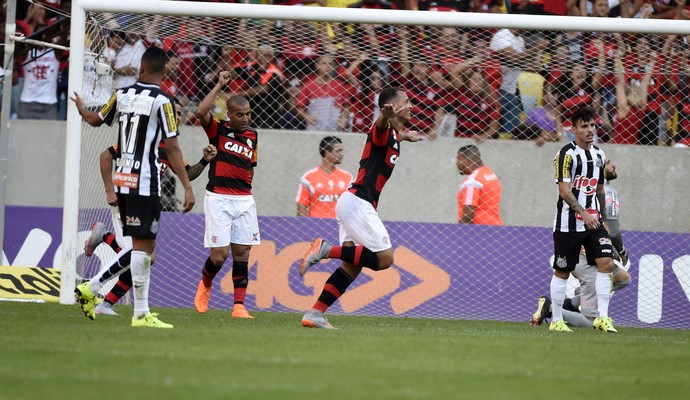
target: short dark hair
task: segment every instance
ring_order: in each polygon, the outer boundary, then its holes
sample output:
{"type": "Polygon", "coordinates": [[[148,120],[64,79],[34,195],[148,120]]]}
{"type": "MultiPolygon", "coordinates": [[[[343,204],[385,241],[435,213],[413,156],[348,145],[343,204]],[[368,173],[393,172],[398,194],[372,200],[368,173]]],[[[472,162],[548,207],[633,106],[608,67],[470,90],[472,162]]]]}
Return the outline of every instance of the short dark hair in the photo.
{"type": "Polygon", "coordinates": [[[145,66],[148,72],[162,74],[165,70],[165,65],[167,61],[167,57],[165,51],[158,47],[153,46],[146,49],[141,59],[141,63],[145,66]]]}
{"type": "Polygon", "coordinates": [[[336,136],[328,136],[323,138],[320,142],[319,147],[319,152],[322,158],[325,157],[326,153],[331,152],[336,144],[342,144],[342,140],[336,136]]]}
{"type": "Polygon", "coordinates": [[[582,106],[577,109],[572,113],[571,118],[572,127],[576,127],[578,121],[586,122],[588,121],[592,121],[595,119],[596,113],[593,107],[589,106],[582,106]]]}
{"type": "Polygon", "coordinates": [[[479,150],[477,146],[470,144],[472,145],[467,145],[459,148],[458,153],[458,155],[462,155],[468,158],[475,160],[481,160],[481,155],[479,150]]]}
{"type": "Polygon", "coordinates": [[[390,86],[383,89],[382,90],[379,95],[378,104],[379,108],[383,108],[384,105],[391,103],[391,101],[398,97],[399,93],[404,92],[404,90],[400,87],[392,87],[390,86]]]}
{"type": "Polygon", "coordinates": [[[234,95],[230,97],[229,97],[226,102],[226,106],[227,106],[229,110],[231,108],[231,104],[238,107],[244,107],[250,104],[248,100],[243,96],[239,95],[234,95]]]}

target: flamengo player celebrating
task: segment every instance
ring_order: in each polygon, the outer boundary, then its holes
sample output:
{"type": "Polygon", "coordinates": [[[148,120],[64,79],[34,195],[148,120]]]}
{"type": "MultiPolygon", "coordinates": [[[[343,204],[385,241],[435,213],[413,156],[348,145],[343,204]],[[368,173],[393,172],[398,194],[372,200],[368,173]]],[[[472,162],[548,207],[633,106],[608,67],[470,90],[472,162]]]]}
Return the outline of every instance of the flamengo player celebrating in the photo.
{"type": "Polygon", "coordinates": [[[248,127],[251,119],[251,107],[247,99],[241,96],[232,96],[226,101],[229,120],[220,121],[212,116],[210,112],[213,102],[230,80],[230,72],[220,71],[216,85],[198,106],[195,113],[201,122],[210,142],[216,146],[218,152],[210,167],[208,184],[204,202],[205,220],[205,233],[204,246],[210,249],[210,254],[205,263],[194,301],[196,310],[202,314],[207,311],[213,279],[220,270],[231,250],[233,259],[232,276],[234,288],[234,304],[231,317],[253,319],[244,307],[244,303],[248,282],[248,263],[251,246],[260,244],[260,240],[256,206],[251,189],[258,153],[258,133],[248,127]]]}
{"type": "Polygon", "coordinates": [[[596,128],[594,120],[596,111],[590,107],[581,107],[572,114],[571,120],[576,136],[575,141],[567,144],[557,153],[554,160],[555,168],[555,177],[559,192],[554,227],[554,274],[551,281],[550,292],[553,303],[553,317],[550,326],[550,331],[572,332],[563,319],[563,305],[566,293],[567,279],[578,263],[581,246],[585,248],[589,263],[597,266],[595,286],[599,316],[593,320],[593,328],[606,332],[617,333],[608,314],[611,286],[611,273],[614,268],[612,243],[603,223],[605,219],[605,197],[604,186],[606,157],[603,151],[592,144],[596,128]]]}
{"type": "Polygon", "coordinates": [[[334,258],[342,260],[343,264],[328,278],[320,295],[313,307],[302,318],[303,327],[334,329],[324,316],[324,312],[342,295],[364,267],[377,271],[389,268],[394,260],[390,237],[377,212],[378,201],[383,187],[392,174],[400,153],[400,142],[404,140],[414,142],[424,139],[421,135],[402,132],[403,125],[411,120],[409,99],[403,89],[389,87],[382,90],[379,96],[378,104],[381,109],[381,114],[368,133],[357,177],[348,190],[341,195],[336,205],[336,217],[338,218],[340,246],[332,246],[320,238],[313,241],[300,266],[300,275],[304,275],[310,267],[323,259],[334,258]]]}

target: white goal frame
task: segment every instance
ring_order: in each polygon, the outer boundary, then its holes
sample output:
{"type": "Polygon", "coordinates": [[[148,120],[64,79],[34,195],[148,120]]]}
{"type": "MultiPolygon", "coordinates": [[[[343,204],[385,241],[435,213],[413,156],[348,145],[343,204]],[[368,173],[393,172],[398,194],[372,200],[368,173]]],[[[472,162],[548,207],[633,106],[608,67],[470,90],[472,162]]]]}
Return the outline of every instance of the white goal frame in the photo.
{"type": "MultiPolygon", "coordinates": [[[[71,46],[69,80],[69,93],[82,93],[83,82],[86,12],[103,12],[137,14],[162,14],[180,16],[193,16],[331,22],[465,27],[482,28],[507,28],[537,30],[607,32],[658,34],[690,34],[690,21],[672,20],[594,18],[586,17],[567,17],[502,14],[426,12],[399,10],[381,10],[338,8],[209,3],[151,0],[120,0],[114,1],[92,0],[73,0],[71,16],[71,46]]],[[[79,244],[77,239],[80,183],[81,136],[82,120],[74,104],[69,101],[67,120],[64,183],[60,304],[73,304],[76,275],[76,265],[79,244]]]]}

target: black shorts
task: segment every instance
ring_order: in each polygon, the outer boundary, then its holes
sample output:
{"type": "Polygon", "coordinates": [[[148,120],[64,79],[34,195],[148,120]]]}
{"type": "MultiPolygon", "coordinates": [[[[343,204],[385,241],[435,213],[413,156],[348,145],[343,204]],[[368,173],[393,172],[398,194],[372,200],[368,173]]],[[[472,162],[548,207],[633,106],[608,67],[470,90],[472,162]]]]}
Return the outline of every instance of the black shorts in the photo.
{"type": "Polygon", "coordinates": [[[601,227],[596,230],[590,230],[583,232],[553,232],[554,244],[554,259],[553,268],[559,271],[570,272],[574,270],[579,260],[581,246],[585,248],[588,264],[595,265],[596,258],[613,257],[613,248],[611,240],[605,228],[601,227]]]}
{"type": "Polygon", "coordinates": [[[158,231],[161,212],[161,205],[159,196],[143,196],[132,194],[122,194],[118,193],[117,197],[120,216],[122,223],[124,235],[149,239],[155,239],[158,231]]]}

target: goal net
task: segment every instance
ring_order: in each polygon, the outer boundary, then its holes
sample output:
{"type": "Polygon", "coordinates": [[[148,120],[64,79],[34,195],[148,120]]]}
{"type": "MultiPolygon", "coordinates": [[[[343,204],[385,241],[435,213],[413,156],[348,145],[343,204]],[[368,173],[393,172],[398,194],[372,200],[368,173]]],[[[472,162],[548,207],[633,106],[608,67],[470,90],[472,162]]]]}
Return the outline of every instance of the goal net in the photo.
{"type": "MultiPolygon", "coordinates": [[[[311,240],[319,236],[336,244],[339,232],[334,218],[297,217],[298,212],[316,214],[336,200],[350,182],[323,172],[320,142],[333,135],[344,145],[344,159],[337,167],[355,176],[368,129],[378,116],[377,95],[384,86],[401,86],[410,98],[411,116],[407,128],[428,136],[422,143],[403,143],[400,160],[381,197],[379,212],[390,234],[395,256],[393,268],[379,272],[365,270],[328,312],[335,313],[528,322],[540,295],[549,295],[553,247],[552,230],[558,194],[554,182],[553,155],[575,135],[569,117],[576,108],[589,104],[596,112],[596,141],[617,166],[618,178],[609,183],[620,192],[612,200],[619,207],[623,244],[628,252],[632,284],[613,295],[610,314],[622,326],[690,328],[690,242],[685,171],[690,127],[687,35],[601,32],[603,25],[588,17],[571,32],[556,31],[557,21],[538,29],[496,29],[498,22],[515,23],[501,18],[478,28],[465,14],[454,20],[436,13],[363,10],[378,24],[350,22],[351,10],[322,10],[319,19],[310,7],[302,8],[304,20],[282,7],[198,4],[201,16],[174,16],[191,10],[184,2],[141,2],[146,10],[159,9],[158,13],[87,12],[84,42],[84,55],[83,84],[77,87],[91,108],[104,104],[113,89],[136,82],[140,57],[147,46],[160,46],[170,55],[162,88],[181,102],[180,144],[188,164],[197,164],[208,141],[194,113],[199,102],[214,86],[220,71],[230,71],[231,79],[212,106],[214,116],[227,120],[226,99],[237,94],[247,97],[252,107],[252,126],[259,131],[259,159],[252,187],[259,214],[261,245],[252,248],[247,308],[259,311],[303,312],[311,307],[338,261],[319,263],[303,277],[298,276],[299,263],[311,240]],[[460,146],[477,145],[483,162],[501,182],[501,197],[491,197],[491,173],[476,174],[456,162],[460,146]],[[474,210],[474,224],[457,223],[474,210]],[[485,211],[498,204],[500,219],[485,211]],[[248,15],[243,19],[220,15],[248,15]]],[[[164,209],[152,271],[151,305],[190,308],[208,251],[203,247],[206,170],[193,183],[197,203],[190,214],[178,213],[183,191],[170,171],[163,178],[164,209]]],[[[94,221],[112,226],[99,171],[99,155],[116,141],[115,127],[94,128],[80,124],[77,247],[88,237],[94,221]]],[[[101,244],[90,258],[77,249],[75,260],[78,278],[86,278],[107,265],[114,254],[109,246],[101,244]]],[[[233,289],[229,259],[215,280],[210,308],[231,309],[233,289]]],[[[578,284],[571,277],[568,296],[573,296],[578,284]]],[[[640,20],[640,26],[654,32],[656,25],[640,20]]],[[[573,26],[573,18],[563,18],[563,27],[573,26]]]]}

